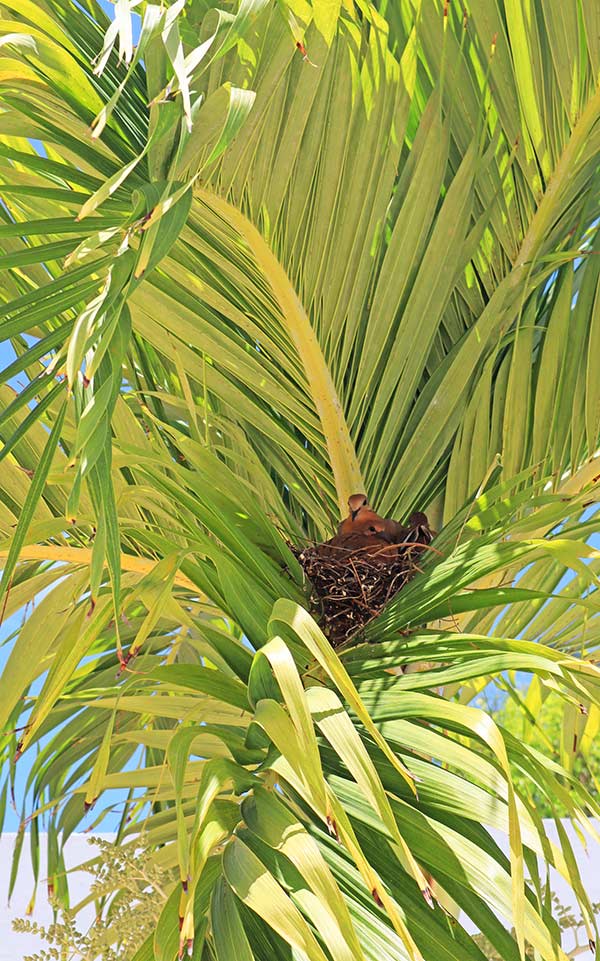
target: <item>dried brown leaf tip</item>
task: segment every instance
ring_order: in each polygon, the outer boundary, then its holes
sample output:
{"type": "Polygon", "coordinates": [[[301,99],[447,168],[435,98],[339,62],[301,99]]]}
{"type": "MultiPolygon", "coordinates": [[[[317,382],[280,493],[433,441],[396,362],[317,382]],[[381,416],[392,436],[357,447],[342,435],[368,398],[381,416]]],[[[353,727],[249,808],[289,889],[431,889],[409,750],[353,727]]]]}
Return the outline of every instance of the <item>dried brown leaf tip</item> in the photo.
{"type": "Polygon", "coordinates": [[[383,902],[379,894],[377,887],[374,887],[371,893],[373,898],[378,906],[383,907],[383,902]]]}
{"type": "Polygon", "coordinates": [[[301,55],[304,62],[309,64],[312,66],[318,66],[310,60],[307,49],[303,42],[297,40],[295,45],[297,49],[301,55]]]}
{"type": "Polygon", "coordinates": [[[329,834],[335,838],[338,842],[340,840],[337,825],[335,819],[328,815],[326,821],[329,834]]]}
{"type": "Polygon", "coordinates": [[[435,911],[435,904],[431,888],[428,886],[421,890],[423,895],[426,902],[431,909],[435,911]]]}

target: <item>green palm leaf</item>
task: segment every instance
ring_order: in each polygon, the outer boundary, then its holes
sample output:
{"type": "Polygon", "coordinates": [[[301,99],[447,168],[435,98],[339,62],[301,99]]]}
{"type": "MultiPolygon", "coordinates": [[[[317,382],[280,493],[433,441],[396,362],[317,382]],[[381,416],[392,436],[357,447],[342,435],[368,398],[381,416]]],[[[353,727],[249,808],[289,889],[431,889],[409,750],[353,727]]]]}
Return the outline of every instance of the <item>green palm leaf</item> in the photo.
{"type": "Polygon", "coordinates": [[[1,745],[10,784],[21,752],[36,750],[25,790],[33,821],[48,817],[48,872],[65,904],[63,845],[95,801],[100,824],[110,788],[128,791],[118,843],[149,845],[157,868],[179,869],[151,939],[136,957],[172,958],[186,949],[205,957],[481,959],[481,951],[455,918],[463,911],[504,957],[562,958],[535,856],[554,866],[575,890],[593,938],[592,912],[565,832],[553,846],[527,794],[515,791],[511,772],[518,771],[591,834],[599,803],[573,775],[566,746],[558,764],[511,736],[470,703],[492,678],[512,691],[517,671],[564,699],[566,728],[589,750],[600,711],[600,674],[595,666],[598,553],[589,547],[599,441],[597,354],[598,45],[594,5],[583,0],[576,15],[492,0],[457,8],[429,0],[386,6],[244,0],[234,15],[202,5],[143,6],[143,29],[134,51],[130,2],[119,2],[112,25],[92,0],[78,13],[61,0],[1,0],[3,51],[0,127],[2,326],[12,357],[2,375],[0,521],[5,616],[39,601],[14,637],[1,683],[1,745]],[[329,537],[351,491],[364,488],[381,511],[405,518],[413,508],[427,509],[441,531],[418,574],[347,648],[334,652],[310,613],[308,589],[289,542],[329,537]],[[509,836],[508,858],[492,839],[491,828],[509,836]]]}

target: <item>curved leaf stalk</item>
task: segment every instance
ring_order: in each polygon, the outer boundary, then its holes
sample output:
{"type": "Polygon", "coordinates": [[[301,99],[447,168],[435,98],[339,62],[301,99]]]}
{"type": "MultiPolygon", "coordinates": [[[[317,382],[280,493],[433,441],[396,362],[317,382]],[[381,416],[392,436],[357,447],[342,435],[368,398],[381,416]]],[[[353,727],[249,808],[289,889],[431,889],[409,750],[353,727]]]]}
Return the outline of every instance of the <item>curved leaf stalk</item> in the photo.
{"type": "MultiPolygon", "coordinates": [[[[22,548],[19,553],[19,561],[48,561],[52,563],[67,563],[73,565],[91,565],[92,549],[88,548],[74,548],[42,544],[40,545],[29,545],[22,548]]],[[[120,564],[122,571],[146,575],[155,569],[156,563],[153,559],[140,556],[129,555],[121,553],[120,558],[120,564]]],[[[180,587],[184,587],[197,593],[198,589],[191,580],[178,570],[174,578],[174,584],[180,587]]],[[[8,549],[0,549],[0,566],[8,554],[8,549]]]]}
{"type": "Polygon", "coordinates": [[[285,271],[256,227],[235,207],[223,199],[204,189],[197,189],[196,194],[201,200],[220,214],[244,239],[268,281],[280,307],[294,345],[303,364],[316,409],[320,419],[334,477],[341,516],[346,512],[347,499],[350,493],[364,489],[361,471],[343,410],[328,366],[309,318],[285,271]]]}

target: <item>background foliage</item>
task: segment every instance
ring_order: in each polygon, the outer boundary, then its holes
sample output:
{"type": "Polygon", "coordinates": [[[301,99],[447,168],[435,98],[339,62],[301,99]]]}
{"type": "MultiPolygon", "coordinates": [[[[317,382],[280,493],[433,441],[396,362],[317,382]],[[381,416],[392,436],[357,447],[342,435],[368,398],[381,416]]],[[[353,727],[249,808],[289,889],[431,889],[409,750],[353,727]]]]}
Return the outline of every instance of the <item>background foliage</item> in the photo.
{"type": "MultiPolygon", "coordinates": [[[[518,738],[522,738],[543,754],[550,754],[556,761],[562,757],[571,758],[573,775],[583,781],[592,793],[598,791],[599,763],[597,739],[591,744],[585,758],[579,751],[579,743],[565,743],[572,734],[563,727],[563,706],[560,699],[550,694],[541,707],[533,714],[518,701],[509,698],[499,711],[497,718],[498,722],[518,738]]],[[[551,808],[533,786],[532,801],[542,817],[552,816],[551,808]]],[[[530,786],[526,779],[514,771],[513,776],[521,791],[527,793],[530,786]]],[[[533,699],[535,688],[533,684],[529,691],[529,699],[533,699]]],[[[560,811],[559,804],[556,812],[560,811]]]]}
{"type": "Polygon", "coordinates": [[[566,877],[578,896],[591,945],[596,924],[564,830],[556,847],[546,836],[534,799],[596,837],[597,792],[573,772],[575,754],[589,757],[599,725],[597,551],[587,543],[594,530],[600,412],[597,227],[600,45],[595,0],[557,6],[510,0],[482,0],[465,6],[424,0],[387,4],[250,0],[223,11],[199,0],[164,5],[119,0],[111,23],[92,0],[2,0],[0,91],[2,329],[14,357],[2,374],[0,516],[3,614],[23,613],[1,682],[0,727],[7,772],[0,798],[10,804],[19,757],[31,753],[14,872],[28,827],[35,873],[40,822],[47,828],[50,881],[60,904],[68,901],[62,848],[92,806],[100,824],[112,789],[126,790],[117,844],[145,835],[157,866],[179,872],[153,934],[135,957],[162,960],[187,950],[197,958],[478,959],[482,952],[455,918],[462,910],[506,961],[523,957],[529,944],[541,958],[564,958],[539,855],[566,877]],[[440,533],[419,574],[348,649],[336,655],[312,618],[301,571],[287,543],[330,536],[349,493],[361,488],[381,511],[405,519],[414,507],[427,509],[440,533]],[[516,672],[534,679],[526,707],[534,718],[544,693],[560,699],[564,735],[559,760],[500,726],[471,703],[493,678],[509,685],[516,672]],[[507,832],[511,856],[503,856],[488,828],[507,832]],[[132,12],[143,15],[139,41],[133,45],[132,12]]]}

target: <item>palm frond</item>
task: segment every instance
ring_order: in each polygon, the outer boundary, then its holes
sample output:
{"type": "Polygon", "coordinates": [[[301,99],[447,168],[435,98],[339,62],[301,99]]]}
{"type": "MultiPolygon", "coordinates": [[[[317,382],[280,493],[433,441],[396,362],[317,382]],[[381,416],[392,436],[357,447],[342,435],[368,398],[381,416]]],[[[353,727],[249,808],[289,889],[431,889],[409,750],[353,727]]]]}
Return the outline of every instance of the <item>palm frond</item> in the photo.
{"type": "Polygon", "coordinates": [[[514,790],[515,769],[593,837],[599,802],[573,775],[567,751],[551,762],[469,703],[491,678],[508,687],[518,671],[563,698],[567,728],[589,745],[600,710],[595,627],[598,556],[588,542],[595,523],[583,513],[596,496],[598,433],[597,341],[598,49],[594,5],[583,1],[576,17],[536,7],[524,22],[522,4],[487,0],[459,8],[434,2],[370,5],[242,2],[234,17],[212,8],[145,6],[139,46],[131,46],[131,3],[121,3],[113,25],[91,0],[77,14],[64,0],[1,0],[0,37],[5,38],[0,121],[2,328],[13,357],[2,374],[0,522],[4,614],[35,608],[13,634],[0,697],[8,791],[22,752],[37,750],[26,785],[29,818],[48,821],[48,876],[66,904],[63,846],[95,802],[102,823],[111,790],[127,791],[117,842],[136,844],[141,830],[157,865],[180,871],[152,938],[137,955],[169,959],[186,948],[220,959],[252,957],[482,959],[457,917],[462,910],[506,959],[523,957],[527,943],[543,958],[564,958],[543,894],[539,855],[573,886],[593,938],[593,915],[567,838],[552,846],[528,794],[514,790]],[[329,536],[349,492],[364,486],[379,509],[404,519],[414,507],[429,509],[441,530],[419,573],[348,648],[335,653],[309,613],[308,586],[289,544],[329,536]],[[509,835],[508,858],[492,838],[492,828],[509,835]]]}

